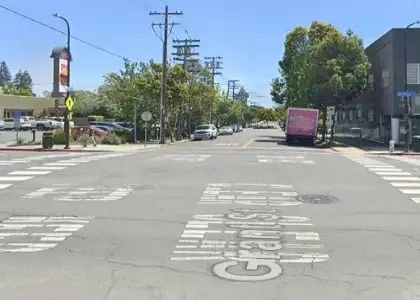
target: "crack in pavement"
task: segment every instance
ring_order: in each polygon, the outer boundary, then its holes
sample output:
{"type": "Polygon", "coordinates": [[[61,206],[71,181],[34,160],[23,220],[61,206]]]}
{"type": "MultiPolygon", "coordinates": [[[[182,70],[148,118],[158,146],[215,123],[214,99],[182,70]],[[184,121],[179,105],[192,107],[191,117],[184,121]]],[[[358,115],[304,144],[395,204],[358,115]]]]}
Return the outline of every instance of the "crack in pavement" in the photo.
{"type": "Polygon", "coordinates": [[[115,278],[115,272],[118,270],[112,269],[111,272],[111,283],[103,298],[105,300],[107,300],[110,294],[114,288],[115,286],[119,281],[119,280],[115,278]]]}
{"type": "Polygon", "coordinates": [[[417,283],[417,282],[409,278],[407,278],[400,276],[396,276],[381,274],[366,274],[348,273],[344,273],[344,275],[352,276],[357,277],[367,277],[385,279],[394,279],[407,281],[413,283],[417,283]]]}
{"type": "Polygon", "coordinates": [[[114,261],[109,258],[105,260],[111,264],[116,264],[122,266],[127,266],[137,268],[152,268],[156,269],[165,270],[175,273],[188,274],[205,275],[206,276],[213,277],[213,275],[206,272],[202,272],[189,270],[181,270],[167,266],[161,265],[140,265],[132,262],[128,262],[114,261]]]}

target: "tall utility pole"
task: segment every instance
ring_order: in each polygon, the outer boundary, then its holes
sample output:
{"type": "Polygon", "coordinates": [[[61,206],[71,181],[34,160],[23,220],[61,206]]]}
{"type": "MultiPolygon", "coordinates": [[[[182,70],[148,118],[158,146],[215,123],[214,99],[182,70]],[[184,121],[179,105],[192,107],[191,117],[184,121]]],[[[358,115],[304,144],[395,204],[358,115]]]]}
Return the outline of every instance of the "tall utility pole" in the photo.
{"type": "MultiPolygon", "coordinates": [[[[172,53],[174,61],[182,62],[182,68],[187,71],[192,73],[196,71],[190,68],[188,62],[198,61],[198,59],[191,58],[200,54],[195,52],[195,48],[201,47],[199,44],[200,40],[194,39],[187,39],[181,40],[177,39],[172,41],[174,43],[173,47],[176,51],[176,53],[172,53]]],[[[182,135],[182,129],[183,116],[179,116],[177,121],[178,135],[178,139],[181,139],[182,135]]],[[[191,114],[189,110],[188,115],[188,133],[190,136],[191,130],[191,114]]]]}
{"type": "MultiPolygon", "coordinates": [[[[222,73],[216,71],[222,69],[221,65],[222,63],[222,61],[221,61],[223,58],[219,56],[213,56],[209,57],[205,57],[206,62],[205,60],[206,68],[207,68],[211,70],[212,77],[211,78],[211,85],[214,90],[215,82],[214,84],[215,75],[221,75],[222,73]]],[[[212,117],[213,119],[212,112],[213,114],[212,110],[213,110],[211,107],[210,112],[210,123],[212,123],[212,117]]]]}
{"type": "Polygon", "coordinates": [[[232,89],[232,98],[234,101],[235,97],[236,89],[239,87],[235,84],[241,80],[228,80],[229,87],[232,89]]]}
{"type": "Polygon", "coordinates": [[[166,4],[164,13],[154,12],[150,12],[149,15],[164,15],[164,23],[152,23],[152,26],[160,26],[158,27],[164,26],[163,46],[162,61],[162,81],[161,86],[160,109],[160,120],[159,125],[160,123],[159,136],[160,144],[164,144],[165,140],[164,139],[165,117],[165,112],[164,108],[166,97],[167,68],[167,55],[168,33],[168,27],[171,26],[171,28],[176,25],[181,25],[173,22],[169,23],[169,15],[183,15],[183,12],[179,12],[177,11],[173,12],[169,12],[168,6],[166,4]]]}
{"type": "Polygon", "coordinates": [[[187,69],[187,63],[191,61],[197,61],[196,59],[192,59],[193,56],[197,56],[200,54],[196,52],[194,52],[195,48],[200,47],[200,45],[193,43],[199,43],[200,41],[201,40],[191,39],[187,39],[181,40],[177,39],[172,41],[175,45],[171,46],[176,49],[176,53],[172,53],[173,56],[176,56],[172,59],[176,61],[181,61],[183,69],[187,69]]]}

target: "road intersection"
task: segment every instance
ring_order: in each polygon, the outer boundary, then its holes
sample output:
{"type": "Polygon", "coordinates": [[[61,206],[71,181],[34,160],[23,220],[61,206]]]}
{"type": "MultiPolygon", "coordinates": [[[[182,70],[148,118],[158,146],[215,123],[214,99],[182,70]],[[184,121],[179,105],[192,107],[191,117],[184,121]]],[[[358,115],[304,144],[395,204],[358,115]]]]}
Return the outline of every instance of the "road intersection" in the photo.
{"type": "Polygon", "coordinates": [[[11,300],[48,299],[161,299],[165,300],[262,299],[416,299],[420,294],[419,240],[420,212],[414,192],[405,193],[401,190],[420,190],[414,177],[419,176],[420,159],[399,159],[383,156],[345,155],[326,149],[287,146],[283,143],[279,130],[247,129],[242,133],[220,137],[216,140],[177,144],[147,152],[133,153],[50,154],[13,152],[0,153],[0,184],[9,185],[0,190],[0,253],[2,298],[11,300]],[[32,177],[25,180],[6,180],[11,177],[32,177]],[[383,177],[407,178],[388,180],[383,177]]]}

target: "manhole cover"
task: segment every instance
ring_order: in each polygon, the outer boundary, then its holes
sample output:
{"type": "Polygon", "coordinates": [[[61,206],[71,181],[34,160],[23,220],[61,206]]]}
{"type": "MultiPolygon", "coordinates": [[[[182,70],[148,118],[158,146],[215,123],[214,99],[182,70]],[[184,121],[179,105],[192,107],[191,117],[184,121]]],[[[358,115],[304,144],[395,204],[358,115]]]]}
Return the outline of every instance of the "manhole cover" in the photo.
{"type": "Polygon", "coordinates": [[[331,195],[325,194],[327,195],[321,194],[308,194],[304,195],[300,195],[299,198],[300,201],[305,203],[318,204],[326,204],[335,203],[339,201],[339,199],[331,195]]]}

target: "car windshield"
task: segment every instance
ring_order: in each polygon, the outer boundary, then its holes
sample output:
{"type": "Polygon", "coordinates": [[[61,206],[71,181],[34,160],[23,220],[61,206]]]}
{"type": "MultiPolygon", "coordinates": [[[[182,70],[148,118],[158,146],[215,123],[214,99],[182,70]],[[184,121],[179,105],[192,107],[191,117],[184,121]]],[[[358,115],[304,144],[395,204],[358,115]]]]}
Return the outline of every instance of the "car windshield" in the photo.
{"type": "Polygon", "coordinates": [[[223,129],[228,130],[232,128],[228,126],[224,126],[220,128],[223,129]]]}
{"type": "Polygon", "coordinates": [[[197,128],[200,130],[207,130],[212,128],[208,125],[202,125],[197,128]]]}

